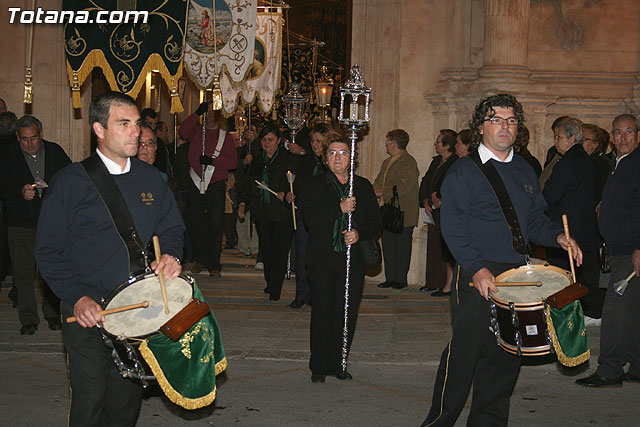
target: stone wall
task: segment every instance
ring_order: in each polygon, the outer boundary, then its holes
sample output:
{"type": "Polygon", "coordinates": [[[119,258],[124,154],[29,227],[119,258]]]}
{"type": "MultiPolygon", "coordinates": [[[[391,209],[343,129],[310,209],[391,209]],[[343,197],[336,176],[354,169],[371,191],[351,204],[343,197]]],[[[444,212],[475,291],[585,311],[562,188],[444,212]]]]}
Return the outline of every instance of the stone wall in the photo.
{"type": "MultiPolygon", "coordinates": [[[[372,89],[371,126],[360,147],[361,174],[373,180],[386,154],[382,142],[387,131],[394,128],[405,128],[412,138],[407,151],[414,156],[423,175],[434,153],[433,144],[439,129],[448,128],[459,130],[466,127],[476,103],[489,94],[507,92],[514,94],[523,104],[531,136],[529,149],[541,160],[552,143],[551,123],[560,115],[571,115],[609,130],[612,117],[624,112],[637,112],[640,105],[638,90],[640,14],[640,3],[633,0],[353,0],[352,62],[360,64],[364,79],[372,89]]],[[[418,227],[414,234],[413,259],[409,283],[424,283],[424,228],[418,227]]]]}

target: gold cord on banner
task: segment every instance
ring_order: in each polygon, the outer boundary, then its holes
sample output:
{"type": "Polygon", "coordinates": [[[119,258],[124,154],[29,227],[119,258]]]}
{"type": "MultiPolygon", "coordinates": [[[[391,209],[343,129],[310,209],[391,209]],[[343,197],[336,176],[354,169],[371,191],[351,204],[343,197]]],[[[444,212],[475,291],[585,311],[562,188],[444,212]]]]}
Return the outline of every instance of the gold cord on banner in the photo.
{"type": "Polygon", "coordinates": [[[30,66],[26,66],[25,68],[25,72],[24,95],[24,103],[27,104],[32,104],[32,70],[30,66]]]}
{"type": "Polygon", "coordinates": [[[219,81],[218,66],[218,60],[217,47],[218,41],[217,32],[216,9],[215,0],[213,3],[213,14],[214,36],[214,53],[215,67],[213,81],[213,85],[211,95],[212,110],[222,110],[222,94],[219,81]]]}

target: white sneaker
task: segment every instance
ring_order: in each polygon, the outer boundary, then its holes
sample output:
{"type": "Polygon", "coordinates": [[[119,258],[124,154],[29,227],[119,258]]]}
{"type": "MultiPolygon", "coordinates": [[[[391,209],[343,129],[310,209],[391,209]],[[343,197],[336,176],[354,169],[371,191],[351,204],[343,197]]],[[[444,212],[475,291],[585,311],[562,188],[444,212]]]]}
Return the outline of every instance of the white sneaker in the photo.
{"type": "Polygon", "coordinates": [[[600,326],[601,324],[601,318],[595,319],[597,318],[592,318],[588,316],[584,315],[585,326],[600,326]]]}
{"type": "Polygon", "coordinates": [[[262,262],[257,262],[254,267],[257,270],[264,270],[264,263],[262,262]]]}

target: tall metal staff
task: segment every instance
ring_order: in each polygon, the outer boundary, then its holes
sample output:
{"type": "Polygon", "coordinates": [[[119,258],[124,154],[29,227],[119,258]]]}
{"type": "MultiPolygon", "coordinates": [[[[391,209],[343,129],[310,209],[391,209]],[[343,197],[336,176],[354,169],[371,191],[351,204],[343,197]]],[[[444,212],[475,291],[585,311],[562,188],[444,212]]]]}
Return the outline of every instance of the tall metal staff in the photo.
{"type": "MultiPolygon", "coordinates": [[[[355,155],[357,136],[359,129],[368,125],[370,120],[369,114],[370,88],[366,87],[366,84],[362,78],[359,66],[356,64],[351,68],[350,78],[344,85],[340,87],[340,109],[338,119],[341,125],[343,125],[348,133],[351,144],[349,187],[348,197],[353,197],[353,187],[355,163],[355,155]]],[[[343,339],[341,367],[343,375],[346,375],[347,363],[348,329],[349,289],[350,284],[351,260],[351,244],[347,245],[346,260],[346,268],[343,339]]],[[[352,230],[352,212],[348,212],[348,231],[352,230]]]]}

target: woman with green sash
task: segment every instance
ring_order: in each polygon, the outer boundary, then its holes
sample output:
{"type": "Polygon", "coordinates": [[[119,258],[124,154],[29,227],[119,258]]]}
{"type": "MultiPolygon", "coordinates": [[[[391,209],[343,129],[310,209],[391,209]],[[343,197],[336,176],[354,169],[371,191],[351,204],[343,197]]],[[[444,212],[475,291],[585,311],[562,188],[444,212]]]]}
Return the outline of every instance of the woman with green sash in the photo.
{"type": "Polygon", "coordinates": [[[304,219],[308,228],[307,267],[312,303],[310,342],[311,349],[310,368],[312,372],[311,382],[324,382],[327,375],[343,380],[352,378],[348,372],[343,373],[341,366],[342,355],[345,301],[346,261],[347,245],[351,245],[347,348],[348,352],[355,331],[356,321],[364,283],[364,263],[359,241],[373,238],[381,227],[381,215],[371,183],[365,178],[354,176],[353,197],[348,197],[350,165],[350,147],[345,137],[336,133],[329,133],[325,140],[324,158],[329,170],[310,179],[308,184],[303,187],[299,202],[302,207],[304,219]],[[348,212],[352,212],[352,231],[347,231],[348,212]]]}
{"type": "Polygon", "coordinates": [[[258,231],[259,248],[264,265],[264,277],[267,284],[264,292],[269,294],[269,299],[274,301],[279,300],[286,271],[288,255],[292,240],[293,232],[292,212],[290,204],[287,200],[292,200],[286,173],[290,169],[288,152],[282,145],[281,133],[276,124],[269,124],[263,128],[258,138],[262,147],[262,153],[254,157],[248,168],[245,180],[242,185],[239,193],[238,216],[243,219],[248,206],[258,231]],[[267,190],[257,188],[255,181],[262,181],[275,195],[267,190]]]}

